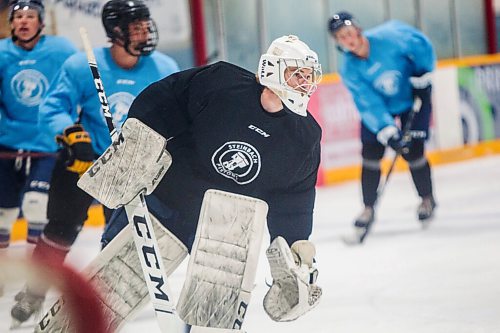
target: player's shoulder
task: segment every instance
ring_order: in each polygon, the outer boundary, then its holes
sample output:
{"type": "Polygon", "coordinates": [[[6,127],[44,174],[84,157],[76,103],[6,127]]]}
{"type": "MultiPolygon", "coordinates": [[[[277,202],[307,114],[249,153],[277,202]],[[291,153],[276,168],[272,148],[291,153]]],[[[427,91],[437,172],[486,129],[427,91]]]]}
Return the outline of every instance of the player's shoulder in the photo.
{"type": "Polygon", "coordinates": [[[311,136],[315,138],[315,140],[319,141],[321,137],[322,133],[322,131],[321,127],[310,111],[308,109],[307,116],[305,117],[305,122],[307,127],[310,132],[311,136]]]}
{"type": "Polygon", "coordinates": [[[3,68],[9,62],[8,59],[8,40],[10,40],[10,38],[0,39],[0,68],[3,68]]]}
{"type": "Polygon", "coordinates": [[[215,75],[221,84],[237,84],[238,82],[245,81],[248,79],[255,81],[255,74],[239,66],[224,61],[220,61],[206,66],[198,73],[199,78],[208,77],[212,80],[215,75]]]}
{"type": "Polygon", "coordinates": [[[366,31],[366,36],[373,39],[397,39],[403,37],[408,34],[414,33],[419,31],[412,26],[408,24],[398,20],[390,20],[379,25],[366,31]]]}
{"type": "Polygon", "coordinates": [[[344,54],[344,60],[339,69],[339,73],[343,81],[354,79],[355,80],[356,75],[354,75],[358,72],[359,68],[359,64],[360,60],[357,56],[350,52],[348,52],[344,54]]]}
{"type": "Polygon", "coordinates": [[[56,48],[60,52],[68,51],[73,53],[77,52],[77,49],[73,42],[71,41],[67,38],[63,36],[47,35],[43,36],[45,40],[44,41],[47,47],[56,48]]]}
{"type": "Polygon", "coordinates": [[[3,38],[5,39],[0,39],[0,57],[5,58],[6,58],[8,54],[10,54],[15,53],[14,46],[14,44],[11,38],[3,38]]]}
{"type": "Polygon", "coordinates": [[[10,45],[8,44],[12,44],[12,39],[10,38],[2,38],[4,39],[0,39],[0,49],[3,50],[8,49],[6,48],[10,45]]]}
{"type": "Polygon", "coordinates": [[[190,68],[182,71],[177,74],[179,76],[191,77],[192,82],[198,82],[203,85],[204,85],[207,80],[211,82],[215,79],[219,84],[215,86],[219,87],[229,82],[234,83],[247,77],[252,77],[252,80],[255,81],[255,75],[248,71],[238,66],[222,61],[220,61],[215,63],[197,67],[190,68]]]}
{"type": "Polygon", "coordinates": [[[287,127],[294,130],[292,136],[299,143],[304,150],[311,150],[316,145],[320,143],[322,132],[321,128],[319,124],[314,117],[308,109],[306,117],[288,111],[286,116],[288,124],[287,127]]]}
{"type": "Polygon", "coordinates": [[[88,65],[87,58],[85,52],[81,51],[73,54],[68,57],[63,64],[63,68],[68,71],[79,71],[83,69],[88,70],[88,65]]]}
{"type": "Polygon", "coordinates": [[[241,67],[234,64],[223,61],[219,61],[211,65],[212,69],[215,71],[219,71],[231,73],[238,73],[238,74],[250,76],[255,77],[255,74],[241,67]]]}
{"type": "Polygon", "coordinates": [[[157,63],[165,64],[178,67],[177,62],[171,57],[166,54],[163,53],[158,51],[154,51],[149,57],[148,55],[148,59],[157,63]]]}

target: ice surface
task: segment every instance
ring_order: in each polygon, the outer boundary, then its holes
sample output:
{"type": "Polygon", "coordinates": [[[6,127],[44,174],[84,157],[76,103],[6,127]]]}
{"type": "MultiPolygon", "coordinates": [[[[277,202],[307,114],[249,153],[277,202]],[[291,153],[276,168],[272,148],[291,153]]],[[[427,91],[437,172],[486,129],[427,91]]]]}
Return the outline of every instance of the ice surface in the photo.
{"type": "MultiPolygon", "coordinates": [[[[265,279],[270,276],[263,250],[252,299],[243,328],[249,333],[306,333],[412,332],[461,333],[500,332],[500,156],[491,156],[434,168],[433,176],[437,203],[436,216],[427,230],[422,230],[416,217],[416,208],[419,202],[408,173],[395,173],[379,203],[376,223],[363,246],[348,247],[340,241],[340,237],[350,233],[353,219],[361,211],[361,198],[359,181],[318,189],[315,216],[315,228],[311,239],[316,243],[319,274],[318,284],[323,287],[323,297],[318,307],[297,321],[286,323],[273,323],[262,310],[262,300],[267,289],[265,279]]],[[[84,229],[67,261],[80,269],[98,253],[99,229],[84,229]]],[[[152,309],[147,307],[122,332],[159,332],[152,309]]],[[[19,283],[7,285],[5,297],[0,298],[0,332],[7,332],[10,321],[9,314],[15,292],[23,285],[19,283]]],[[[178,295],[186,266],[186,261],[171,279],[174,294],[178,295]]],[[[24,243],[15,243],[8,250],[8,256],[23,256],[28,246],[24,243]]],[[[34,323],[28,323],[15,332],[32,332],[34,323]]]]}

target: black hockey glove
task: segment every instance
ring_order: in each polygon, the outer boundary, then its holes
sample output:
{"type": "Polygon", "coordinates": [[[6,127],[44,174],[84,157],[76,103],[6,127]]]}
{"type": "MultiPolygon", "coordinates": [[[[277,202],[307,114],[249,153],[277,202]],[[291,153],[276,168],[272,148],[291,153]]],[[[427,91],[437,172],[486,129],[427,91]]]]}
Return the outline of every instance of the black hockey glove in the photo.
{"type": "Polygon", "coordinates": [[[409,150],[409,141],[403,138],[400,132],[399,132],[394,135],[387,141],[387,145],[389,146],[399,154],[404,154],[408,152],[409,150]]]}
{"type": "Polygon", "coordinates": [[[95,155],[91,143],[91,139],[89,135],[79,123],[66,128],[63,133],[63,135],[56,136],[56,141],[66,149],[67,157],[66,166],[67,164],[67,170],[78,174],[81,176],[93,163],[95,155]]]}

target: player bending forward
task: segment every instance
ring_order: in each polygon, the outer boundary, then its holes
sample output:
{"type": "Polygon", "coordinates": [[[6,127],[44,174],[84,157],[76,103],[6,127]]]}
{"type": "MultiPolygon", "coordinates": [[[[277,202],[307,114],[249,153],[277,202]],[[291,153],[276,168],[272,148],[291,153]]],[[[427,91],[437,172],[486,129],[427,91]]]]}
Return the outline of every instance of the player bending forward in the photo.
{"type": "MultiPolygon", "coordinates": [[[[177,305],[178,312],[183,321],[191,325],[229,329],[240,329],[254,283],[261,241],[266,219],[272,242],[266,252],[274,281],[264,299],[264,309],[274,321],[293,321],[318,304],[322,289],[315,284],[318,271],[312,266],[316,248],[308,239],[311,233],[316,180],[320,157],[320,127],[306,109],[310,97],[321,78],[321,69],[316,53],[295,36],[284,36],[274,40],[259,62],[257,75],[234,65],[222,62],[173,74],[145,89],[133,103],[121,134],[121,143],[116,142],[94,164],[79,181],[79,186],[112,209],[128,203],[144,188],[149,195],[148,202],[167,274],[176,269],[189,250],[191,254],[186,280],[177,305]]],[[[129,226],[119,232],[127,223],[122,209],[117,209],[104,236],[108,240],[118,233],[89,268],[92,278],[103,291],[103,305],[113,328],[118,328],[148,301],[148,294],[129,226]]],[[[61,324],[48,313],[38,328],[61,324]]]]}

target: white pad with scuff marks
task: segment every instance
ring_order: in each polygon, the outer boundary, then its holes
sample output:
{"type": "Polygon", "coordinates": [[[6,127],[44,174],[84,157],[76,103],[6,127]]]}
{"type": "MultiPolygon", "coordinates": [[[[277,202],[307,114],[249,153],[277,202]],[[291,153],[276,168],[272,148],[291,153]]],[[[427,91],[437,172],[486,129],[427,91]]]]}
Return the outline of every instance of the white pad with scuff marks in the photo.
{"type": "Polygon", "coordinates": [[[266,202],[258,199],[237,194],[214,190],[208,190],[205,194],[200,215],[195,239],[191,254],[186,281],[181,292],[177,308],[179,315],[187,324],[206,327],[211,327],[227,329],[240,329],[247,309],[254,283],[263,233],[265,227],[268,208],[266,202]]]}

